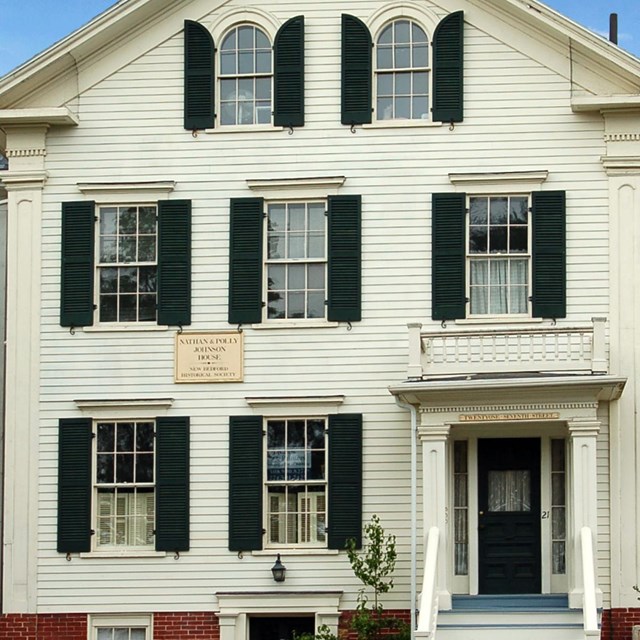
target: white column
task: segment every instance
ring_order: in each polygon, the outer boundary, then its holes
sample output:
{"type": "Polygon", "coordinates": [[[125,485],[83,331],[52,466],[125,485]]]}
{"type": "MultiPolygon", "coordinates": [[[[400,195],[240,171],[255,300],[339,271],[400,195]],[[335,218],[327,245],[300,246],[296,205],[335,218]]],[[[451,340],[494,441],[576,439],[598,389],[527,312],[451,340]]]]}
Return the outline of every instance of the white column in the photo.
{"type": "Polygon", "coordinates": [[[46,126],[6,127],[9,171],[3,172],[2,180],[8,194],[7,259],[6,377],[5,390],[5,450],[4,523],[3,610],[8,613],[36,613],[38,460],[40,356],[41,243],[42,191],[46,176],[44,165],[46,126]]]}
{"type": "Polygon", "coordinates": [[[581,558],[580,531],[585,526],[591,529],[595,548],[597,541],[597,461],[596,450],[597,438],[600,428],[600,422],[593,420],[578,420],[568,423],[570,437],[571,455],[570,509],[568,545],[570,574],[569,579],[569,603],[571,608],[582,608],[583,576],[581,558]]]}
{"type": "Polygon", "coordinates": [[[448,441],[450,426],[445,424],[434,426],[419,426],[419,437],[422,444],[423,479],[423,533],[428,532],[431,527],[436,526],[440,532],[440,544],[439,548],[436,587],[439,599],[439,609],[451,609],[451,594],[448,583],[448,539],[447,522],[448,504],[447,483],[448,461],[448,441]]]}

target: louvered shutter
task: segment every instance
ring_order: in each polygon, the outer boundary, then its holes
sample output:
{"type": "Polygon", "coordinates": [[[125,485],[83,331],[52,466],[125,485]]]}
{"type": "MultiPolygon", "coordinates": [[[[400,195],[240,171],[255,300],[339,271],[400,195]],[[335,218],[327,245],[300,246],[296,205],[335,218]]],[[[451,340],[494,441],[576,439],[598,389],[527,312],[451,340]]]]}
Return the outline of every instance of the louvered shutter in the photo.
{"type": "Polygon", "coordinates": [[[215,49],[213,40],[207,28],[196,22],[186,20],[184,24],[184,128],[190,130],[206,129],[214,127],[215,117],[214,97],[215,85],[214,58],[215,49]]]}
{"type": "Polygon", "coordinates": [[[229,303],[229,323],[237,324],[260,323],[262,316],[263,227],[264,202],[262,198],[240,198],[231,200],[230,223],[229,303]]]}
{"type": "Polygon", "coordinates": [[[461,122],[463,118],[463,104],[464,100],[463,81],[463,47],[464,15],[462,10],[449,15],[441,21],[434,32],[433,47],[433,120],[447,122],[461,122]]]}
{"type": "Polygon", "coordinates": [[[352,322],[361,320],[361,196],[357,195],[329,196],[328,201],[328,320],[352,322]]]}
{"type": "Polygon", "coordinates": [[[532,269],[533,273],[532,290],[532,312],[534,317],[547,318],[566,318],[566,193],[562,191],[549,191],[547,192],[534,192],[532,200],[532,269]]]}
{"type": "Polygon", "coordinates": [[[91,507],[92,479],[91,468],[92,446],[92,424],[90,419],[81,418],[77,419],[63,419],[59,420],[58,441],[58,506],[57,551],[61,553],[71,553],[88,552],[91,548],[91,507]]]}
{"type": "Polygon", "coordinates": [[[158,323],[164,325],[174,325],[183,326],[191,324],[191,200],[176,200],[174,201],[160,201],[158,205],[158,323]]]}
{"type": "Polygon", "coordinates": [[[234,551],[245,551],[262,549],[263,529],[263,421],[261,416],[231,416],[229,427],[229,550],[234,551]]]}
{"type": "Polygon", "coordinates": [[[437,320],[451,320],[465,317],[466,303],[465,283],[466,279],[465,250],[465,217],[466,195],[461,193],[432,194],[432,319],[437,320]]]}
{"type": "Polygon", "coordinates": [[[289,19],[279,30],[274,41],[274,122],[276,126],[295,127],[304,126],[304,16],[299,16],[289,19]]]}
{"type": "Polygon", "coordinates": [[[61,267],[61,287],[60,324],[64,327],[72,327],[89,326],[93,324],[94,308],[94,280],[95,266],[94,259],[95,203],[91,201],[80,201],[62,203],[61,267]]]}
{"type": "Polygon", "coordinates": [[[362,414],[338,414],[329,416],[328,505],[328,547],[334,549],[344,549],[348,538],[354,538],[359,549],[362,543],[362,414]]]}
{"type": "Polygon", "coordinates": [[[190,422],[188,417],[157,417],[156,423],[156,550],[171,552],[188,550],[190,545],[190,422]]]}
{"type": "Polygon", "coordinates": [[[345,125],[372,123],[372,42],[371,35],[366,25],[360,20],[352,15],[342,14],[341,79],[341,122],[345,125]]]}

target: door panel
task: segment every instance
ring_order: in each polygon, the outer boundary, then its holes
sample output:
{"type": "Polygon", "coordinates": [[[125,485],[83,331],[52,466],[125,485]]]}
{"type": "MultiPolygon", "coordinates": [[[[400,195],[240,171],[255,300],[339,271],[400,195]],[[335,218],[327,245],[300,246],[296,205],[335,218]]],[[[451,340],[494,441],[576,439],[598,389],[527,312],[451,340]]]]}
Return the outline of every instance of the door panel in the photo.
{"type": "Polygon", "coordinates": [[[482,439],[478,440],[479,572],[479,591],[485,594],[537,593],[541,591],[540,519],[540,440],[531,438],[517,439],[482,439]]]}
{"type": "Polygon", "coordinates": [[[311,633],[315,633],[315,621],[314,616],[296,617],[271,617],[251,616],[249,619],[250,630],[249,635],[250,640],[293,640],[295,634],[299,635],[306,632],[311,633]]]}

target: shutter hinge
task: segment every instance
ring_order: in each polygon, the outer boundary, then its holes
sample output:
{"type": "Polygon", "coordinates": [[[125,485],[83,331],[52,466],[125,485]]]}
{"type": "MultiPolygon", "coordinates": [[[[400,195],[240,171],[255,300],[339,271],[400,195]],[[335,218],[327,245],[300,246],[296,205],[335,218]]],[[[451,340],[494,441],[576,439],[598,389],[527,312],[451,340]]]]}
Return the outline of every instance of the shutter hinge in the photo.
{"type": "Polygon", "coordinates": [[[531,302],[533,301],[533,296],[528,296],[528,301],[531,302]]]}
{"type": "Polygon", "coordinates": [[[96,531],[93,529],[90,530],[90,535],[92,535],[92,536],[96,534],[96,531]]]}
{"type": "Polygon", "coordinates": [[[263,309],[266,305],[267,304],[263,301],[261,301],[261,306],[263,309]]]}
{"type": "Polygon", "coordinates": [[[266,533],[266,529],[263,528],[261,531],[262,531],[262,535],[265,535],[266,533]]]}
{"type": "Polygon", "coordinates": [[[470,302],[470,298],[466,297],[465,298],[465,304],[468,304],[470,302]]]}
{"type": "Polygon", "coordinates": [[[93,432],[92,431],[91,438],[94,439],[96,438],[96,434],[93,432]]]}
{"type": "Polygon", "coordinates": [[[94,216],[94,221],[97,222],[98,222],[99,219],[98,216],[94,216]]]}
{"type": "Polygon", "coordinates": [[[155,535],[157,534],[157,530],[155,529],[152,530],[152,535],[156,536],[155,535]]]}
{"type": "Polygon", "coordinates": [[[266,430],[263,430],[262,433],[263,436],[266,436],[267,434],[266,430]]]}
{"type": "Polygon", "coordinates": [[[266,219],[267,217],[267,212],[262,211],[264,212],[262,212],[262,217],[266,219]]]}
{"type": "Polygon", "coordinates": [[[94,311],[98,308],[96,304],[93,304],[93,309],[94,311]]]}

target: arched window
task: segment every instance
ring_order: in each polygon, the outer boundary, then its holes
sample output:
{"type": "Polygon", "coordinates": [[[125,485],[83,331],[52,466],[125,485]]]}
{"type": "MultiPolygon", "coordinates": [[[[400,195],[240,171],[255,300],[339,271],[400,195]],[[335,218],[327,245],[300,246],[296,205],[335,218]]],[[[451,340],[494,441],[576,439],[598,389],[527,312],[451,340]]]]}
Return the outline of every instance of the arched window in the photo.
{"type": "Polygon", "coordinates": [[[429,119],[429,77],[430,73],[429,44],[425,31],[415,22],[405,19],[396,19],[382,29],[376,43],[376,118],[380,120],[401,119],[429,119]]]}
{"type": "Polygon", "coordinates": [[[220,125],[237,125],[270,124],[272,108],[272,47],[268,36],[260,29],[252,25],[244,24],[234,28],[223,39],[220,52],[220,125]]]}

